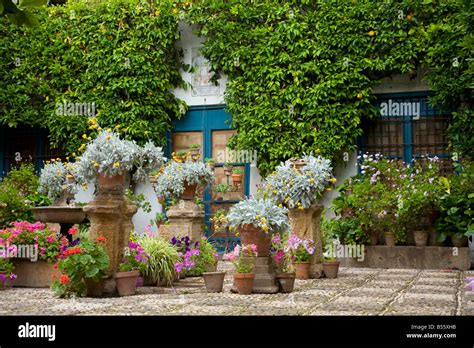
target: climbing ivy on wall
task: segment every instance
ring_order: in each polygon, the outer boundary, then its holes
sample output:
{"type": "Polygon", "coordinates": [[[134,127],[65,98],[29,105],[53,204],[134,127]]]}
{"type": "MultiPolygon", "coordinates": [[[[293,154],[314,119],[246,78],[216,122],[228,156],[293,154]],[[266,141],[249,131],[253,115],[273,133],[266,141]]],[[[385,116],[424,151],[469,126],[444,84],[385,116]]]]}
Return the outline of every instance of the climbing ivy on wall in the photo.
{"type": "Polygon", "coordinates": [[[0,62],[0,123],[13,127],[22,124],[34,125],[49,129],[51,143],[54,147],[65,148],[70,153],[76,151],[82,134],[88,132],[88,116],[92,114],[94,109],[100,125],[104,127],[114,127],[118,125],[124,134],[141,142],[149,138],[160,144],[164,144],[164,134],[171,126],[171,117],[179,117],[185,112],[185,104],[173,96],[172,91],[175,87],[184,85],[180,75],[181,53],[174,44],[179,39],[177,9],[171,0],[157,2],[141,0],[109,0],[105,2],[68,1],[66,5],[44,8],[35,12],[40,25],[33,28],[17,27],[5,18],[0,18],[0,47],[2,58],[0,62]],[[80,103],[78,110],[82,115],[72,115],[71,104],[76,109],[74,103],[80,103]]]}
{"type": "Polygon", "coordinates": [[[383,77],[398,73],[416,74],[416,68],[423,64],[429,42],[436,37],[427,34],[427,26],[452,16],[460,8],[456,1],[405,0],[371,1],[367,0],[335,1],[326,0],[260,1],[237,0],[219,1],[202,0],[194,4],[189,12],[190,23],[197,24],[198,33],[206,37],[203,52],[211,62],[214,70],[229,76],[225,100],[239,134],[232,138],[231,145],[238,149],[257,149],[260,173],[267,174],[282,160],[315,150],[336,161],[343,159],[342,152],[355,149],[357,136],[361,135],[360,123],[363,118],[373,117],[378,112],[373,105],[373,89],[383,77]]]}

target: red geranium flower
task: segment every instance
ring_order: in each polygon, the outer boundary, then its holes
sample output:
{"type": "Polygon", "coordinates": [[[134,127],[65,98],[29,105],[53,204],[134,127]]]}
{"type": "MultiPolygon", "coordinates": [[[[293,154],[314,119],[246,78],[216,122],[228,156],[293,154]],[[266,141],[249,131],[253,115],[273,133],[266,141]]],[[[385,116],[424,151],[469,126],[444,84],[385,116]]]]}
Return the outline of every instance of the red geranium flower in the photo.
{"type": "Polygon", "coordinates": [[[65,285],[66,284],[70,281],[70,277],[68,275],[64,274],[60,276],[60,280],[61,284],[65,285]]]}
{"type": "Polygon", "coordinates": [[[100,236],[96,238],[96,241],[100,242],[104,242],[108,239],[107,238],[103,236],[100,236]]]}
{"type": "Polygon", "coordinates": [[[75,235],[77,233],[78,229],[74,227],[73,227],[69,229],[68,234],[71,235],[75,235]]]}
{"type": "Polygon", "coordinates": [[[58,269],[58,263],[57,262],[53,264],[53,268],[56,269],[58,269]]]}

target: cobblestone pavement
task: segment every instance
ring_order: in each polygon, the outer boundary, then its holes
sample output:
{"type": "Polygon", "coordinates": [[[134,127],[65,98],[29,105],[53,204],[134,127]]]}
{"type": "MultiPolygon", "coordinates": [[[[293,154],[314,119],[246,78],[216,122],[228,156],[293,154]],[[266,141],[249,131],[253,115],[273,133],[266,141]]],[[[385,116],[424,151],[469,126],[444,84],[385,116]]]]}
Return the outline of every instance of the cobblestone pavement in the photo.
{"type": "Polygon", "coordinates": [[[199,277],[180,280],[172,288],[152,287],[142,287],[137,290],[137,295],[128,297],[61,299],[55,298],[50,289],[33,289],[15,288],[0,292],[0,315],[474,315],[474,292],[467,289],[467,277],[474,277],[474,271],[452,271],[430,270],[341,268],[338,279],[296,280],[294,293],[287,294],[254,294],[246,296],[231,293],[232,279],[230,265],[226,263],[219,268],[229,269],[226,279],[223,293],[208,294],[205,290],[203,279],[199,277]]]}

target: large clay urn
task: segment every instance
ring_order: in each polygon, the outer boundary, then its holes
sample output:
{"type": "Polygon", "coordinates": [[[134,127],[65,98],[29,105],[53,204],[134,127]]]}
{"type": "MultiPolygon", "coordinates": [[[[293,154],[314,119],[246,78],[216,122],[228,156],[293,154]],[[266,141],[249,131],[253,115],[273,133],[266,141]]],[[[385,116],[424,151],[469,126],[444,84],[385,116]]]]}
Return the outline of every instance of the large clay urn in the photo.
{"type": "Polygon", "coordinates": [[[103,189],[108,190],[114,189],[116,190],[122,188],[122,190],[125,186],[125,184],[126,174],[116,175],[110,177],[107,175],[102,173],[98,175],[97,179],[98,185],[99,190],[103,189]]]}
{"type": "Polygon", "coordinates": [[[253,225],[249,224],[244,224],[246,225],[241,225],[238,229],[242,245],[249,245],[253,244],[257,246],[258,257],[264,257],[269,256],[269,252],[271,247],[271,237],[272,237],[270,233],[266,233],[259,228],[253,225]]]}

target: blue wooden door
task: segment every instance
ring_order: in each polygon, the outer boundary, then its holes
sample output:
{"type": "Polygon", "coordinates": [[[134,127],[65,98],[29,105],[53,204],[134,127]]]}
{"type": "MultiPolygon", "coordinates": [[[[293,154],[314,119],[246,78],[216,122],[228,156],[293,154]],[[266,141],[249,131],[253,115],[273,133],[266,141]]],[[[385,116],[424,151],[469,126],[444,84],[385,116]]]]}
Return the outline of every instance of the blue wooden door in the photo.
{"type": "Polygon", "coordinates": [[[233,132],[231,128],[231,115],[224,110],[224,106],[201,106],[197,107],[191,107],[183,118],[174,122],[174,128],[168,139],[167,154],[170,158],[171,152],[183,149],[185,144],[190,145],[189,142],[196,143],[202,146],[203,159],[212,157],[216,159],[215,177],[216,183],[228,184],[236,190],[231,192],[224,197],[215,192],[211,186],[204,191],[203,200],[205,211],[205,218],[206,234],[215,244],[220,252],[231,249],[240,240],[228,230],[215,233],[209,220],[217,210],[222,209],[228,210],[229,207],[238,202],[245,196],[249,196],[250,165],[247,163],[232,163],[236,166],[240,166],[244,171],[244,178],[242,184],[238,186],[232,186],[230,178],[223,175],[224,158],[222,155],[225,150],[227,141],[233,132]]]}

